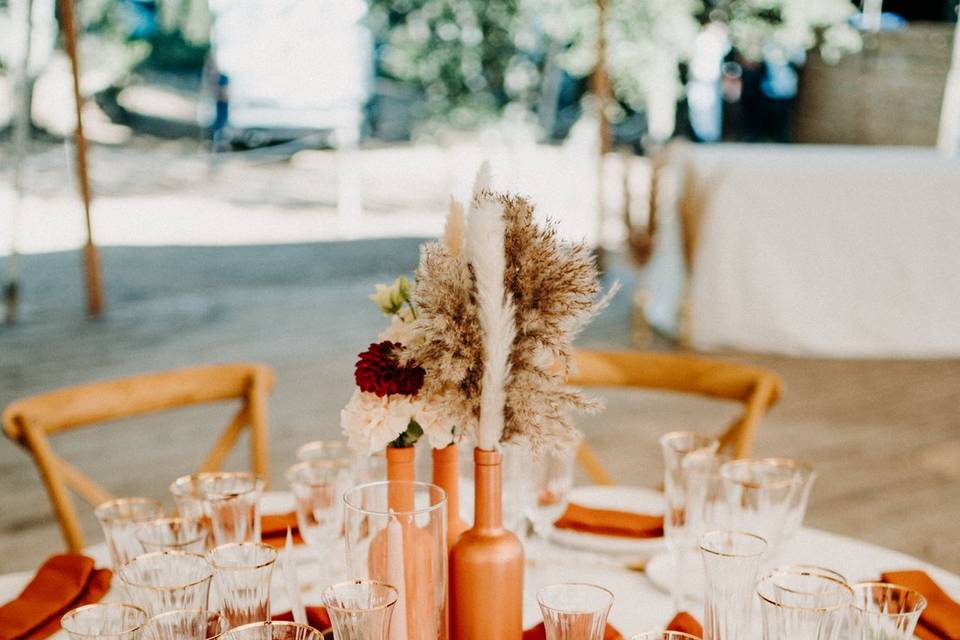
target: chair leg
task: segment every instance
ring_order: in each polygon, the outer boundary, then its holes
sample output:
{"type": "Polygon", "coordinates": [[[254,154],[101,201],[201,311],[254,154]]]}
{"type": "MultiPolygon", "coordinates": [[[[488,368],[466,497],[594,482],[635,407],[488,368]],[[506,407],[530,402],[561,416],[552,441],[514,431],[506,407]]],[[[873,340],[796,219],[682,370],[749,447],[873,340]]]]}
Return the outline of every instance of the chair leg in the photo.
{"type": "Polygon", "coordinates": [[[264,480],[266,487],[269,488],[270,482],[268,425],[266,411],[266,392],[261,376],[256,376],[253,381],[248,398],[249,421],[251,428],[251,462],[255,473],[264,480]]]}
{"type": "Polygon", "coordinates": [[[22,432],[27,445],[35,459],[59,523],[64,540],[69,550],[73,552],[82,552],[84,545],[83,536],[74,504],[62,477],[57,469],[54,455],[44,434],[29,425],[22,425],[22,432]]]}

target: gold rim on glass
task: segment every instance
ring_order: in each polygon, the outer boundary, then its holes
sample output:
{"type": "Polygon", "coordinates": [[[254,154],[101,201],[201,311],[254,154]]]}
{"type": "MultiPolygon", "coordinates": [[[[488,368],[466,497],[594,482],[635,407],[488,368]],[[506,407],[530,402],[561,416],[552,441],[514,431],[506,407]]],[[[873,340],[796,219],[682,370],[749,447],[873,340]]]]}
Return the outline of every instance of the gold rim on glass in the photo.
{"type": "Polygon", "coordinates": [[[75,631],[70,628],[70,622],[87,611],[98,609],[105,609],[124,610],[139,613],[140,622],[130,628],[114,632],[106,635],[118,635],[129,634],[138,631],[143,628],[148,621],[149,617],[145,610],[135,605],[122,603],[97,603],[83,606],[73,609],[60,618],[60,626],[71,635],[93,638],[98,638],[103,636],[102,632],[88,633],[75,631]]]}
{"type": "Polygon", "coordinates": [[[264,480],[252,472],[206,472],[197,475],[197,487],[202,498],[211,501],[216,501],[233,499],[250,493],[263,490],[265,486],[264,480]],[[202,481],[215,479],[239,479],[250,480],[252,484],[251,488],[242,491],[204,492],[202,485],[202,481]]]}
{"type": "Polygon", "coordinates": [[[610,610],[615,599],[614,595],[611,591],[603,587],[591,583],[575,582],[566,582],[546,586],[542,588],[537,592],[536,597],[538,604],[542,607],[551,611],[566,614],[589,614],[604,610],[610,610]],[[605,606],[591,609],[562,609],[545,603],[543,599],[545,592],[558,589],[571,587],[578,588],[586,588],[595,592],[605,594],[608,599],[605,606]]]}
{"type": "Polygon", "coordinates": [[[373,580],[355,580],[336,583],[325,588],[321,595],[321,600],[325,608],[343,612],[348,612],[360,610],[367,612],[379,611],[387,609],[395,605],[399,598],[399,593],[396,587],[390,584],[384,582],[373,580]],[[351,585],[368,585],[385,588],[392,597],[390,601],[382,604],[373,606],[360,608],[354,607],[343,607],[331,602],[327,594],[335,594],[338,588],[351,585]]]}
{"type": "Polygon", "coordinates": [[[262,569],[275,563],[279,556],[277,549],[263,543],[251,542],[241,542],[239,543],[229,543],[217,546],[208,552],[207,559],[210,565],[219,570],[229,570],[233,571],[262,569]],[[214,558],[217,551],[223,551],[236,548],[255,548],[261,551],[267,551],[270,557],[262,562],[249,564],[226,564],[218,563],[214,558]]]}
{"type": "Polygon", "coordinates": [[[220,612],[211,610],[201,609],[192,609],[188,610],[178,610],[170,611],[156,615],[149,619],[143,626],[145,631],[150,629],[155,622],[163,622],[167,620],[174,620],[184,616],[201,615],[207,615],[207,629],[212,621],[217,621],[219,630],[215,635],[205,636],[204,640],[216,640],[222,637],[229,632],[230,628],[227,620],[220,612]]]}
{"type": "Polygon", "coordinates": [[[417,481],[395,480],[386,480],[367,483],[355,486],[344,493],[343,498],[344,504],[351,509],[364,515],[384,517],[399,516],[413,516],[430,513],[441,509],[446,503],[446,492],[439,486],[429,483],[417,481]],[[426,490],[431,499],[431,504],[425,507],[404,511],[398,511],[391,508],[381,509],[371,509],[356,505],[351,499],[355,496],[363,496],[365,491],[377,487],[390,487],[411,486],[416,494],[418,489],[426,490]]]}
{"type": "Polygon", "coordinates": [[[160,518],[146,521],[139,525],[135,532],[135,536],[142,546],[147,547],[147,545],[165,547],[160,550],[179,550],[184,547],[196,544],[198,542],[206,540],[208,533],[204,526],[199,521],[177,516],[177,517],[160,518]],[[148,532],[151,525],[161,526],[174,523],[179,523],[187,525],[192,524],[196,526],[197,536],[187,540],[174,542],[159,542],[149,538],[144,534],[148,532]]]}
{"type": "Polygon", "coordinates": [[[720,529],[707,532],[701,535],[698,545],[700,550],[704,552],[718,557],[737,558],[752,558],[760,556],[767,551],[768,543],[766,539],[758,535],[745,531],[720,529]],[[713,547],[707,546],[707,539],[718,534],[724,534],[730,536],[738,536],[742,538],[747,538],[754,542],[759,542],[761,546],[759,551],[752,553],[738,553],[721,551],[713,547]]]}
{"type": "Polygon", "coordinates": [[[910,588],[892,583],[876,582],[859,582],[851,586],[854,596],[851,606],[858,611],[865,614],[886,618],[897,618],[919,615],[928,606],[928,600],[922,593],[910,588]],[[858,600],[855,596],[860,588],[881,588],[887,591],[894,591],[909,594],[917,599],[917,606],[911,611],[898,612],[896,613],[885,611],[874,611],[858,606],[858,600]]]}
{"type": "Polygon", "coordinates": [[[132,559],[121,565],[117,572],[118,576],[123,583],[136,588],[160,591],[171,591],[189,588],[201,584],[212,579],[213,574],[207,561],[203,555],[187,552],[165,550],[139,555],[132,559]],[[161,586],[139,583],[128,579],[125,575],[125,569],[132,566],[136,563],[144,561],[146,559],[153,559],[159,557],[190,558],[202,561],[207,571],[205,576],[191,582],[179,585],[161,586]]]}
{"type": "Polygon", "coordinates": [[[323,638],[323,632],[319,631],[315,628],[311,626],[294,622],[284,621],[260,621],[241,625],[230,629],[228,633],[231,637],[236,633],[257,629],[270,629],[274,627],[281,627],[291,629],[308,633],[312,636],[323,638]]]}
{"type": "Polygon", "coordinates": [[[143,522],[156,519],[156,514],[152,513],[141,520],[139,516],[134,517],[129,513],[120,513],[112,514],[111,511],[120,507],[145,506],[154,507],[162,516],[163,510],[162,504],[156,499],[145,497],[127,497],[123,498],[116,498],[103,502],[96,506],[95,511],[95,515],[100,522],[111,523],[120,521],[143,522]]]}
{"type": "Polygon", "coordinates": [[[679,453],[688,453],[702,449],[706,449],[719,446],[719,442],[715,438],[691,431],[671,431],[661,436],[658,441],[661,446],[667,445],[672,441],[682,437],[692,439],[703,444],[689,448],[680,449],[675,447],[670,444],[671,449],[679,453]]]}
{"type": "MultiPolygon", "coordinates": [[[[805,611],[819,613],[825,613],[838,610],[848,606],[853,603],[853,591],[850,585],[834,578],[817,573],[781,571],[776,570],[757,581],[756,593],[761,600],[777,608],[794,611],[805,611]],[[809,607],[780,603],[767,597],[761,590],[762,585],[776,576],[786,576],[786,575],[815,577],[832,583],[847,595],[847,602],[840,602],[834,606],[809,607]]],[[[784,590],[794,593],[807,593],[785,588],[784,590]]]]}
{"type": "Polygon", "coordinates": [[[702,640],[697,636],[688,633],[676,631],[662,630],[664,631],[653,631],[637,634],[631,637],[630,640],[702,640]]]}
{"type": "Polygon", "coordinates": [[[771,459],[744,459],[730,461],[723,463],[720,468],[720,474],[724,480],[752,489],[757,489],[780,488],[792,486],[795,482],[795,478],[792,476],[784,479],[768,480],[742,479],[733,475],[733,470],[738,469],[745,468],[751,465],[763,464],[772,467],[783,468],[782,465],[770,462],[771,459]]]}

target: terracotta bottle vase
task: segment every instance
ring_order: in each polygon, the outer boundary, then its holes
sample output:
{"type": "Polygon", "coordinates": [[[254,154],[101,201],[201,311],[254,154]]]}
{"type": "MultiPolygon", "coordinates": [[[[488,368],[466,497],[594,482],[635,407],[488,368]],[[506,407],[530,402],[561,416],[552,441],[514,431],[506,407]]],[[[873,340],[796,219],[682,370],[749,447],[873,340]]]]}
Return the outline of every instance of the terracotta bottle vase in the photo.
{"type": "Polygon", "coordinates": [[[444,448],[432,450],[432,482],[443,489],[446,493],[447,501],[447,545],[448,551],[452,548],[463,532],[469,529],[469,525],[462,519],[459,509],[459,448],[455,443],[444,448]]]}
{"type": "Polygon", "coordinates": [[[524,554],[519,538],[502,526],[502,499],[501,456],[499,451],[474,449],[475,472],[475,524],[463,533],[450,552],[450,616],[451,636],[452,640],[522,640],[522,613],[524,554]]]}
{"type": "MultiPolygon", "coordinates": [[[[386,450],[387,474],[387,480],[410,481],[415,481],[415,459],[416,451],[415,447],[398,447],[388,446],[386,450]]],[[[409,512],[414,510],[414,497],[413,486],[408,487],[391,487],[388,497],[388,505],[392,510],[400,512],[409,512]]]]}

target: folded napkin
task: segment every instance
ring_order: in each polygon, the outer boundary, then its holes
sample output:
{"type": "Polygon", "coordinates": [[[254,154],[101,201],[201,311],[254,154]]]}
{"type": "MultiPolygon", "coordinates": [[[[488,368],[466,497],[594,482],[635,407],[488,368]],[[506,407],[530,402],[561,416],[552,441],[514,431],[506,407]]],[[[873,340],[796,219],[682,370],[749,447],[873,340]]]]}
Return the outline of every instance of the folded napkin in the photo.
{"type": "MultiPolygon", "coordinates": [[[[546,640],[546,633],[544,625],[542,621],[535,626],[524,631],[522,636],[523,640],[546,640]]],[[[607,624],[604,634],[604,640],[623,640],[623,636],[612,626],[607,624]]]]}
{"type": "Polygon", "coordinates": [[[266,515],[261,516],[261,538],[263,543],[278,548],[282,548],[285,546],[287,529],[291,530],[294,544],[301,544],[304,542],[298,530],[297,516],[295,512],[266,515]]]}
{"type": "Polygon", "coordinates": [[[703,629],[700,623],[692,615],[685,611],[681,611],[675,615],[673,619],[667,625],[666,630],[685,633],[701,638],[703,637],[703,629]]]}
{"type": "MultiPolygon", "coordinates": [[[[316,606],[306,606],[307,624],[313,627],[319,631],[325,631],[331,628],[331,621],[324,607],[316,606]]],[[[292,612],[284,612],[279,614],[275,614],[271,616],[273,620],[288,621],[293,621],[293,617],[292,612]]]]}
{"type": "Polygon", "coordinates": [[[663,536],[663,517],[636,513],[592,508],[570,503],[562,516],[554,523],[557,528],[573,530],[583,532],[631,538],[654,538],[663,536]]]}
{"type": "Polygon", "coordinates": [[[60,617],[74,608],[99,601],[108,591],[112,574],[108,569],[94,569],[94,562],[91,558],[77,554],[62,554],[51,557],[40,567],[35,576],[17,598],[0,607],[0,640],[41,640],[60,630],[60,617]]]}
{"type": "Polygon", "coordinates": [[[924,571],[918,570],[884,572],[881,577],[882,581],[906,587],[920,592],[927,600],[927,608],[922,612],[915,635],[925,640],[960,640],[960,604],[949,597],[924,571]]]}

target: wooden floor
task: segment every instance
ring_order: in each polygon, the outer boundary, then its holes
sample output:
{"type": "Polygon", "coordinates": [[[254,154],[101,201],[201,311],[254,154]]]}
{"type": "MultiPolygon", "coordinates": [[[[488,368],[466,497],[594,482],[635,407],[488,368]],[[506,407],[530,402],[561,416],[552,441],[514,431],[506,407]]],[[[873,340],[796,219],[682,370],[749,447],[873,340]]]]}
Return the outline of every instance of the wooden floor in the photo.
{"type": "MultiPolygon", "coordinates": [[[[270,409],[274,478],[282,486],[282,469],[293,460],[294,448],[308,440],[338,433],[338,412],[351,391],[353,360],[381,327],[382,316],[365,298],[372,287],[414,267],[417,241],[390,240],[272,247],[109,249],[104,252],[109,308],[107,318],[93,323],[83,319],[78,255],[69,253],[28,256],[25,262],[23,323],[0,331],[0,406],[20,396],[84,381],[203,362],[256,359],[275,366],[279,378],[270,409]]],[[[757,453],[795,457],[812,462],[820,472],[808,514],[808,524],[905,551],[960,573],[960,361],[829,361],[733,355],[727,357],[770,367],[784,377],[785,396],[761,427],[757,453]]],[[[57,436],[53,447],[119,495],[144,494],[165,498],[168,481],[199,463],[205,447],[230,414],[229,406],[189,410],[57,436]]],[[[669,429],[717,430],[736,409],[731,405],[662,394],[611,391],[603,394],[609,409],[579,423],[619,482],[654,485],[662,473],[655,439],[669,429]]],[[[29,459],[8,442],[0,442],[0,572],[31,568],[62,545],[46,499],[29,459]]],[[[630,323],[629,296],[624,294],[583,336],[583,345],[627,348],[630,323]]],[[[90,509],[80,509],[89,537],[99,536],[90,509]]],[[[632,285],[631,271],[619,268],[616,275],[632,285]]]]}

